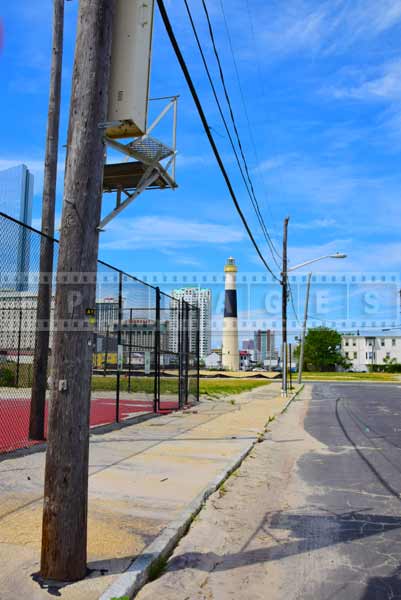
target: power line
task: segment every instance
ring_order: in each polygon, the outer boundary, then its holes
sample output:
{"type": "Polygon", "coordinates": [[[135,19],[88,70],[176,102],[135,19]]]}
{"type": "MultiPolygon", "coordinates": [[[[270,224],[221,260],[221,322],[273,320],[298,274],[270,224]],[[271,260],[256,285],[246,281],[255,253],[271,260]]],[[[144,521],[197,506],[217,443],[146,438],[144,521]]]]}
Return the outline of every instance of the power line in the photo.
{"type": "MultiPolygon", "coordinates": [[[[266,231],[266,227],[261,214],[258,210],[258,205],[256,199],[250,190],[249,185],[245,177],[243,169],[231,134],[220,102],[217,93],[202,47],[189,5],[188,4],[187,0],[183,0],[185,5],[190,22],[204,66],[215,100],[235,157],[243,181],[253,206],[263,233],[272,254],[273,259],[278,267],[279,269],[280,267],[274,255],[270,237],[266,231]]],[[[213,128],[209,127],[209,131],[213,128]]]]}
{"type": "Polygon", "coordinates": [[[287,279],[287,284],[288,286],[290,299],[293,312],[294,312],[295,318],[299,326],[301,326],[301,323],[298,316],[297,312],[295,308],[294,296],[293,291],[291,285],[287,279]]]}
{"type": "Polygon", "coordinates": [[[254,201],[254,207],[260,221],[262,228],[273,256],[274,252],[279,258],[281,258],[276,249],[271,238],[264,221],[255,192],[252,180],[249,171],[245,155],[239,134],[229,94],[226,83],[220,58],[217,48],[213,29],[209,14],[205,0],[202,0],[202,4],[208,25],[209,33],[218,67],[220,77],[224,93],[229,110],[230,117],[232,122],[235,134],[247,177],[254,201]]]}
{"type": "MultiPolygon", "coordinates": [[[[220,6],[225,26],[227,36],[234,66],[241,99],[248,126],[250,139],[257,164],[260,164],[260,160],[253,134],[242,85],[237,62],[235,56],[234,47],[224,7],[223,0],[220,0],[220,6]]],[[[258,69],[258,81],[260,85],[262,98],[265,99],[265,90],[264,92],[262,73],[258,54],[256,52],[256,62],[258,69]]],[[[255,48],[256,46],[256,40],[253,21],[248,0],[246,1],[247,10],[251,33],[255,48]]],[[[271,208],[267,201],[267,207],[271,217],[274,218],[271,208]]],[[[262,172],[261,177],[263,185],[266,189],[266,181],[262,172]]]]}
{"type": "Polygon", "coordinates": [[[264,258],[240,207],[230,180],[209,127],[204,111],[195,88],[187,66],[180,49],[169,19],[165,8],[163,0],[157,0],[159,9],[163,22],[181,68],[197,109],[205,132],[213,151],[235,207],[238,213],[252,243],[259,257],[266,268],[276,281],[281,282],[264,258]]]}

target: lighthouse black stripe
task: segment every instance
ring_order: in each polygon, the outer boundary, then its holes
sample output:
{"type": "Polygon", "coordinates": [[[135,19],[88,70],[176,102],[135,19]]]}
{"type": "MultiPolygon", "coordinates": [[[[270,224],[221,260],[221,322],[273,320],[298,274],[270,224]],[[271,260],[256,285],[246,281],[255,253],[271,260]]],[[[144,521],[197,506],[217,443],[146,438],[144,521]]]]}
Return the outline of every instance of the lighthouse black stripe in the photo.
{"type": "Polygon", "coordinates": [[[225,290],[225,300],[224,317],[237,317],[237,297],[236,290],[225,290]]]}

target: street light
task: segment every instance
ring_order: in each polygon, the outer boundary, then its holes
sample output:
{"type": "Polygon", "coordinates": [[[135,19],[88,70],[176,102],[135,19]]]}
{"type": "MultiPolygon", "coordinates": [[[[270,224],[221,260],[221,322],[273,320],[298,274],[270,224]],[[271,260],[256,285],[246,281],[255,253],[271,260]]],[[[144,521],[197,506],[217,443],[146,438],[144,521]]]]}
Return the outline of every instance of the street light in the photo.
{"type": "MultiPolygon", "coordinates": [[[[306,295],[304,317],[302,335],[300,355],[298,370],[298,384],[302,384],[302,375],[304,356],[304,348],[306,333],[310,286],[312,273],[310,271],[308,275],[306,295]]],[[[283,284],[287,286],[287,273],[301,268],[315,262],[330,258],[331,259],[342,259],[347,258],[347,254],[336,252],[338,253],[323,256],[313,259],[304,262],[289,268],[285,274],[283,272],[283,284]]],[[[286,372],[284,373],[287,367],[286,360],[286,349],[284,353],[285,364],[283,364],[283,384],[284,393],[286,396],[287,389],[286,372]]]]}
{"type": "Polygon", "coordinates": [[[347,258],[347,254],[337,252],[337,253],[320,257],[306,261],[305,262],[289,268],[287,271],[288,272],[301,268],[315,262],[329,258],[338,259],[342,259],[347,258]]]}

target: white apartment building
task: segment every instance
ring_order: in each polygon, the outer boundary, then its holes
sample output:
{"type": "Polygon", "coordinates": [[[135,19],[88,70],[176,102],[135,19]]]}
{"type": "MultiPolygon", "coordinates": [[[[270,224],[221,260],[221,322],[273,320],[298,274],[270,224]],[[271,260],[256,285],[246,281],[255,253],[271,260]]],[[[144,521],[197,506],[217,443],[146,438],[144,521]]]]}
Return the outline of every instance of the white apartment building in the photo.
{"type": "MultiPolygon", "coordinates": [[[[35,347],[36,325],[37,295],[27,291],[6,291],[0,290],[0,350],[1,354],[12,358],[17,351],[32,356],[35,347]]],[[[52,339],[54,298],[53,296],[50,323],[46,326],[50,327],[50,338],[49,343],[51,347],[52,339]]]]}
{"type": "Polygon", "coordinates": [[[351,370],[356,371],[368,371],[368,365],[380,365],[385,364],[384,359],[386,358],[391,359],[395,358],[398,363],[401,363],[401,336],[391,335],[368,336],[360,335],[351,335],[343,334],[341,345],[343,354],[351,363],[351,370]]]}
{"type": "Polygon", "coordinates": [[[108,327],[112,331],[114,324],[118,322],[119,314],[119,303],[118,298],[106,297],[107,298],[96,299],[96,320],[97,330],[101,332],[106,331],[108,327]]]}
{"type": "MultiPolygon", "coordinates": [[[[197,287],[186,287],[172,290],[172,297],[177,300],[183,300],[199,308],[200,314],[200,358],[205,358],[210,354],[211,348],[211,290],[197,287]]],[[[178,343],[179,317],[175,302],[171,301],[170,306],[170,350],[173,352],[178,352],[178,343]]],[[[196,341],[196,322],[189,323],[190,344],[191,351],[195,351],[196,341]]],[[[195,312],[191,313],[195,318],[195,312]]]]}

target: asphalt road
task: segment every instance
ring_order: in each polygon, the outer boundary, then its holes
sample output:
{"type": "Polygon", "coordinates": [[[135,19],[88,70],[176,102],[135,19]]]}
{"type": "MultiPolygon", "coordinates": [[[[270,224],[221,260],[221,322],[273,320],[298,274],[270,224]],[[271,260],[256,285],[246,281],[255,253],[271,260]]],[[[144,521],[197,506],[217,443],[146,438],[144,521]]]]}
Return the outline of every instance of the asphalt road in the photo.
{"type": "Polygon", "coordinates": [[[305,431],[328,447],[328,454],[307,453],[299,461],[299,476],[317,492],[308,498],[309,506],[315,503],[327,512],[327,516],[312,516],[294,520],[293,527],[301,533],[305,545],[315,549],[330,544],[339,544],[345,557],[340,567],[328,570],[324,581],[320,581],[318,598],[336,598],[368,600],[401,598],[401,386],[395,385],[314,384],[311,402],[304,421],[305,431]]]}
{"type": "Polygon", "coordinates": [[[152,600],[159,597],[169,600],[385,600],[401,598],[401,385],[317,383],[307,385],[301,397],[272,426],[264,442],[256,446],[237,474],[224,485],[224,490],[210,500],[174,553],[161,577],[143,589],[137,600],[152,600]]]}

